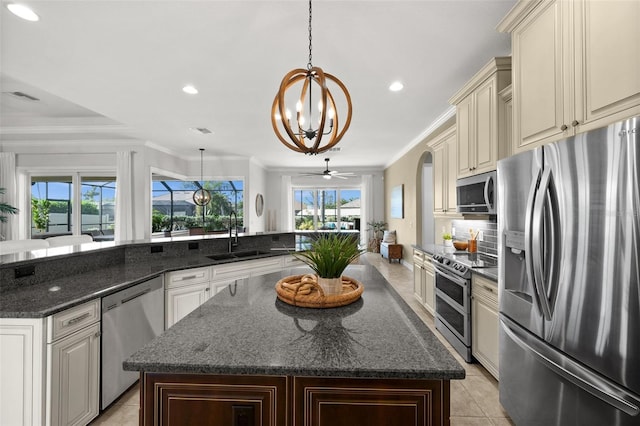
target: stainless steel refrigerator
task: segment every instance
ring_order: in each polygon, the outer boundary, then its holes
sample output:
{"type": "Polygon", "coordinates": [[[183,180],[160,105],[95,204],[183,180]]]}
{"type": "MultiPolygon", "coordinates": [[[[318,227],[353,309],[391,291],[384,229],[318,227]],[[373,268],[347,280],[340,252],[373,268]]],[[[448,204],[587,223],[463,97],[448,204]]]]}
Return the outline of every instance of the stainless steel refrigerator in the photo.
{"type": "Polygon", "coordinates": [[[499,386],[501,403],[518,426],[537,425],[587,426],[640,425],[640,276],[639,272],[640,212],[640,116],[604,128],[598,129],[501,160],[498,164],[498,194],[500,333],[499,386]]]}

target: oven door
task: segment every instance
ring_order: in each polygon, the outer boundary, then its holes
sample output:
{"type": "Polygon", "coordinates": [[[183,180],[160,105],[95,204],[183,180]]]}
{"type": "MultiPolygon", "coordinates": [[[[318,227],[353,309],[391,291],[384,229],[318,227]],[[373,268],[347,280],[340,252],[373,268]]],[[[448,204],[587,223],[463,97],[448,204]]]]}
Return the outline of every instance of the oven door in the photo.
{"type": "Polygon", "coordinates": [[[436,284],[436,315],[459,340],[467,346],[471,345],[470,314],[470,308],[469,287],[468,280],[451,274],[436,268],[435,274],[436,284]]]}

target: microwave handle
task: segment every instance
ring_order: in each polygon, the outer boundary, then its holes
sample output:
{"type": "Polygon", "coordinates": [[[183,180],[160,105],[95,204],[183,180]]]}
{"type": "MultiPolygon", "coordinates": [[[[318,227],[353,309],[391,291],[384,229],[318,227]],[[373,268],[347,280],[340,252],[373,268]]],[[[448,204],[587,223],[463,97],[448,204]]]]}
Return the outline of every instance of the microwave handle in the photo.
{"type": "MultiPolygon", "coordinates": [[[[495,209],[494,200],[491,200],[489,196],[489,192],[490,186],[495,185],[494,179],[494,175],[492,174],[487,177],[487,178],[484,185],[484,199],[488,209],[488,213],[494,213],[495,209]]],[[[494,195],[495,193],[495,188],[494,190],[494,195]]]]}

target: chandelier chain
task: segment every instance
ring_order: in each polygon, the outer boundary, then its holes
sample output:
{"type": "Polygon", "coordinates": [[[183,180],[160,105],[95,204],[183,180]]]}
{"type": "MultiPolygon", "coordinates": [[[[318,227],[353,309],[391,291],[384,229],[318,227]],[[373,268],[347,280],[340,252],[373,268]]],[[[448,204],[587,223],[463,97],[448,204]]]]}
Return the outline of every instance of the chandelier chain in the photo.
{"type": "Polygon", "coordinates": [[[312,2],[313,1],[309,0],[309,22],[308,26],[309,38],[309,60],[307,65],[307,69],[311,71],[312,65],[312,2]]]}

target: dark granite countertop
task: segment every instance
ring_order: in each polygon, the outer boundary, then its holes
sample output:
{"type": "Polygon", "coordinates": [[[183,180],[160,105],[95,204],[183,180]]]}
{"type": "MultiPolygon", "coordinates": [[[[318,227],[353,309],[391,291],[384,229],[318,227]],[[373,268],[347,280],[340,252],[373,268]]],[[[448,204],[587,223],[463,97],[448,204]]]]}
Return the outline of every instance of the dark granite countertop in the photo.
{"type": "Polygon", "coordinates": [[[498,268],[496,267],[492,267],[490,268],[483,268],[473,269],[473,273],[484,277],[496,282],[498,281],[498,268]]]}
{"type": "Polygon", "coordinates": [[[3,291],[0,295],[0,318],[40,318],[48,316],[96,298],[102,297],[170,271],[263,258],[289,254],[285,251],[275,250],[268,253],[250,257],[218,260],[212,260],[204,255],[176,256],[167,256],[155,259],[150,258],[135,262],[126,262],[60,278],[53,278],[42,283],[31,285],[24,285],[9,291],[3,291]]]}
{"type": "Polygon", "coordinates": [[[425,325],[374,267],[367,265],[350,265],[344,275],[360,280],[366,286],[360,301],[344,307],[328,309],[297,308],[277,300],[274,285],[281,277],[310,271],[304,267],[242,280],[219,293],[137,352],[123,363],[126,370],[152,372],[346,377],[388,378],[461,379],[465,377],[465,371],[438,339],[425,325]]]}

